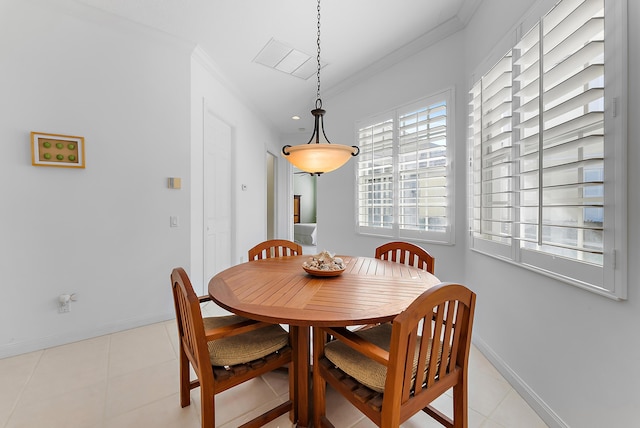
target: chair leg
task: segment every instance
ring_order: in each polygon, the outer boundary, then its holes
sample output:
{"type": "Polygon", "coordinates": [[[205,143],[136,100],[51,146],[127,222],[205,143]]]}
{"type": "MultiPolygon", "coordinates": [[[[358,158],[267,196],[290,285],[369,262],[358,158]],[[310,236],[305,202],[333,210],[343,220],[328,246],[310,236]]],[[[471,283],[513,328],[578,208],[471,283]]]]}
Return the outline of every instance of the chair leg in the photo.
{"type": "Polygon", "coordinates": [[[468,398],[467,381],[466,376],[463,376],[461,382],[453,387],[453,424],[454,428],[468,428],[468,398]]]}
{"type": "Polygon", "coordinates": [[[313,331],[314,352],[313,389],[313,420],[315,428],[324,426],[322,422],[325,418],[326,412],[326,381],[320,375],[319,360],[324,354],[324,344],[326,340],[326,333],[318,328],[314,328],[313,331]]]}
{"type": "Polygon", "coordinates": [[[180,347],[180,363],[180,403],[183,408],[190,405],[190,377],[189,366],[190,364],[186,354],[183,349],[181,344],[180,347]]]}
{"type": "Polygon", "coordinates": [[[215,397],[208,388],[203,388],[201,385],[201,428],[215,428],[215,397]]]}
{"type": "Polygon", "coordinates": [[[288,369],[289,391],[289,400],[293,403],[291,411],[289,413],[289,418],[292,423],[295,423],[297,420],[297,409],[295,404],[297,403],[297,395],[295,377],[295,373],[296,368],[293,361],[290,361],[288,369]]]}
{"type": "Polygon", "coordinates": [[[320,377],[314,375],[314,393],[313,406],[314,406],[313,413],[314,427],[322,427],[323,425],[322,421],[325,417],[326,413],[326,405],[325,401],[326,387],[326,382],[320,377]]]}

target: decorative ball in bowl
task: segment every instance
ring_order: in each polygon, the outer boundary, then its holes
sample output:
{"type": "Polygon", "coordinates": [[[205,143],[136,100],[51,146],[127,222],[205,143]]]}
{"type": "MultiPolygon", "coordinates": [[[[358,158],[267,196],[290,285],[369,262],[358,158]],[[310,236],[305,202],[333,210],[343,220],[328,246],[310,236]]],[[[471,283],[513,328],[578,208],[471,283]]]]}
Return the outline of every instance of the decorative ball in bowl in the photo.
{"type": "Polygon", "coordinates": [[[340,257],[336,257],[326,250],[318,254],[309,258],[302,266],[305,271],[310,275],[324,277],[337,276],[343,273],[345,269],[345,265],[343,261],[340,257]]]}

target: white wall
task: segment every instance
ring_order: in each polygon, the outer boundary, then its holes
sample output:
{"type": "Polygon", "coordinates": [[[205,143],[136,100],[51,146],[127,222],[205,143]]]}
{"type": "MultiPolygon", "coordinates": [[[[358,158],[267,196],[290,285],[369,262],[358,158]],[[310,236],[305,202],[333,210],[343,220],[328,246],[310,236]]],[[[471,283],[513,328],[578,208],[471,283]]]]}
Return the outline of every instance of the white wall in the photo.
{"type": "MultiPolygon", "coordinates": [[[[210,109],[233,128],[234,171],[233,210],[237,226],[232,261],[246,260],[246,250],[266,238],[266,150],[278,155],[281,145],[269,124],[263,121],[216,70],[214,62],[194,46],[68,0],[3,0],[0,6],[0,134],[3,150],[0,167],[3,186],[0,216],[0,262],[4,276],[0,306],[0,358],[175,317],[168,276],[173,267],[182,266],[197,273],[193,278],[195,288],[206,291],[206,280],[202,280],[202,169],[202,98],[206,99],[210,109]],[[87,165],[84,170],[31,166],[30,131],[85,136],[87,165]],[[61,293],[78,293],[69,313],[58,314],[57,299],[61,293]],[[182,190],[167,189],[167,177],[182,177],[182,190]],[[169,228],[169,216],[179,216],[179,228],[169,228]]],[[[289,164],[277,158],[277,207],[290,207],[289,164]]],[[[290,211],[278,209],[277,234],[288,236],[290,211]]]]}
{"type": "MultiPolygon", "coordinates": [[[[236,264],[247,260],[247,250],[266,238],[266,194],[267,186],[266,151],[277,154],[280,149],[279,141],[269,124],[264,122],[238,94],[232,83],[228,82],[219,72],[214,59],[208,57],[201,49],[196,49],[192,60],[191,87],[191,109],[193,113],[191,122],[192,140],[191,160],[192,164],[192,234],[192,262],[190,275],[195,289],[206,294],[206,284],[210,278],[202,278],[202,242],[203,238],[202,185],[202,120],[203,99],[213,114],[232,128],[232,149],[235,158],[232,170],[232,215],[234,219],[236,232],[233,238],[235,244],[233,249],[232,264],[236,264]]],[[[287,196],[287,180],[277,179],[276,192],[278,199],[278,206],[282,206],[282,202],[287,196]]],[[[285,234],[288,227],[280,217],[287,217],[276,208],[277,230],[285,234]]],[[[276,175],[285,179],[287,171],[278,171],[287,167],[286,161],[276,158],[276,175]]]]}
{"type": "Polygon", "coordinates": [[[167,319],[174,315],[168,277],[173,265],[189,264],[189,193],[184,190],[169,190],[166,178],[189,176],[189,66],[190,48],[164,36],[137,28],[69,2],[3,0],[0,10],[0,135],[2,150],[0,169],[2,192],[0,216],[0,263],[3,276],[0,304],[0,357],[167,319]],[[30,130],[86,137],[86,169],[31,166],[30,130]],[[61,293],[78,293],[69,313],[58,314],[57,299],[61,293]],[[169,216],[180,216],[181,228],[169,228],[169,216]]]}
{"type": "MultiPolygon", "coordinates": [[[[640,269],[637,263],[631,263],[629,269],[628,301],[618,302],[467,250],[466,189],[466,116],[467,90],[478,69],[496,62],[509,48],[508,43],[515,39],[514,24],[529,16],[530,0],[484,0],[464,32],[453,36],[341,93],[324,98],[326,132],[332,142],[351,144],[355,141],[354,124],[356,120],[394,107],[452,86],[456,92],[455,157],[456,167],[456,246],[424,245],[436,258],[436,274],[444,281],[462,281],[478,293],[473,342],[493,361],[551,427],[627,427],[636,425],[640,398],[636,388],[640,383],[640,340],[635,328],[640,324],[640,309],[637,298],[640,269]]],[[[388,239],[356,235],[354,228],[354,162],[350,161],[347,166],[318,178],[318,232],[319,246],[339,253],[373,255],[374,248],[388,239]]],[[[640,113],[640,83],[632,77],[629,87],[629,189],[638,188],[640,172],[631,166],[640,164],[640,149],[636,143],[640,135],[640,125],[636,119],[640,113]]],[[[629,25],[629,76],[640,75],[639,45],[640,37],[636,26],[629,25]]],[[[640,258],[640,225],[630,221],[628,232],[629,261],[640,258]]],[[[628,219],[640,216],[640,194],[630,189],[628,196],[628,219]]],[[[630,0],[628,19],[631,24],[640,21],[640,4],[630,0]]],[[[554,1],[536,2],[537,14],[554,1]]]]}
{"type": "MultiPolygon", "coordinates": [[[[325,115],[325,130],[330,142],[348,145],[356,144],[355,129],[356,121],[381,113],[410,102],[453,88],[456,100],[456,112],[451,112],[453,125],[450,130],[455,144],[454,165],[465,165],[465,121],[460,119],[466,110],[466,95],[464,91],[464,57],[460,53],[463,49],[463,34],[456,34],[420,53],[368,79],[362,81],[348,90],[323,100],[323,107],[328,111],[325,115]]],[[[340,169],[321,176],[317,180],[318,242],[318,247],[342,254],[355,254],[373,256],[376,248],[390,238],[357,235],[354,228],[355,212],[355,190],[354,186],[356,157],[340,169]]],[[[464,277],[464,267],[461,257],[462,251],[455,246],[421,243],[436,259],[436,273],[449,281],[462,281],[464,277]]],[[[457,207],[465,207],[464,171],[456,167],[456,176],[452,178],[459,183],[455,197],[457,207]]],[[[466,216],[464,209],[456,209],[454,216],[457,224],[455,242],[464,242],[464,223],[466,216]]]]}

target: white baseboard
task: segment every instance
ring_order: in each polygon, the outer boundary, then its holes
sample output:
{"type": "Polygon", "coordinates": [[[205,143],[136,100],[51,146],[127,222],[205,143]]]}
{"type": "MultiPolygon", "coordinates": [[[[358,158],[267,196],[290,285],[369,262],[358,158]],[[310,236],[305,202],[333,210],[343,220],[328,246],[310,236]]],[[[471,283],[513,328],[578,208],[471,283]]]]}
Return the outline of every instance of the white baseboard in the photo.
{"type": "Polygon", "coordinates": [[[488,359],[501,374],[550,428],[569,428],[569,426],[537,395],[533,389],[528,386],[509,365],[496,354],[490,346],[475,334],[472,340],[477,349],[488,359]]]}
{"type": "Polygon", "coordinates": [[[150,315],[122,320],[112,323],[94,328],[62,333],[23,341],[0,345],[0,358],[5,358],[31,352],[75,342],[100,336],[130,329],[156,323],[166,321],[175,318],[175,312],[169,313],[150,315]]]}

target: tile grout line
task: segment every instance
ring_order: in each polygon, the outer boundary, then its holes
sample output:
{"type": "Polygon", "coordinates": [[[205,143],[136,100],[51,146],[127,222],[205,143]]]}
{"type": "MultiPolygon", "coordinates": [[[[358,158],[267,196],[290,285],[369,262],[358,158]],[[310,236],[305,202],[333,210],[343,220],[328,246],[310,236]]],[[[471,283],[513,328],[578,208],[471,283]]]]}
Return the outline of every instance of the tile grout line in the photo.
{"type": "Polygon", "coordinates": [[[110,376],[111,356],[112,334],[109,334],[108,337],[107,351],[106,368],[106,383],[104,392],[104,396],[102,410],[102,415],[100,425],[101,427],[105,427],[106,423],[106,412],[108,397],[110,386],[110,376]]]}
{"type": "MultiPolygon", "coordinates": [[[[136,407],[130,409],[122,413],[113,416],[111,419],[117,418],[127,414],[130,414],[167,398],[175,394],[179,399],[179,389],[178,391],[166,396],[158,398],[149,402],[140,404],[136,407]]],[[[158,323],[164,331],[170,347],[174,356],[171,360],[162,361],[154,364],[154,366],[166,363],[173,360],[179,360],[179,356],[174,348],[170,338],[170,334],[166,326],[166,321],[158,323]]],[[[153,366],[148,366],[141,368],[139,368],[131,372],[123,373],[116,376],[112,379],[120,378],[142,370],[150,369],[153,366]]],[[[104,413],[102,426],[105,426],[107,422],[106,409],[106,396],[105,398],[104,413]]],[[[108,393],[111,378],[107,372],[108,375],[106,393],[108,393]]],[[[111,337],[118,333],[114,333],[109,336],[109,352],[111,347],[111,337]]],[[[111,354],[110,351],[108,361],[111,354]]]]}
{"type": "Polygon", "coordinates": [[[43,356],[47,349],[40,350],[40,355],[35,363],[24,384],[20,390],[18,395],[15,401],[12,406],[4,425],[5,428],[9,426],[9,424],[22,397],[29,383],[32,379],[35,372],[43,357],[43,356]]]}
{"type": "Polygon", "coordinates": [[[272,406],[272,401],[275,401],[281,403],[281,398],[268,382],[263,376],[258,376],[260,377],[253,380],[258,379],[267,385],[267,388],[273,393],[274,397],[273,399],[268,401],[261,406],[259,406],[248,411],[228,422],[238,421],[243,423],[249,421],[253,417],[257,417],[262,413],[269,410],[268,408],[263,411],[260,407],[267,407],[272,406]],[[250,419],[244,420],[248,417],[250,419]]]}
{"type": "Polygon", "coordinates": [[[505,401],[509,395],[510,393],[514,391],[513,387],[510,386],[509,390],[507,392],[497,404],[494,408],[489,414],[486,418],[486,421],[490,421],[495,424],[501,426],[503,425],[499,423],[494,420],[493,421],[493,416],[497,410],[505,401]]]}
{"type": "MultiPolygon", "coordinates": [[[[179,364],[180,355],[179,350],[174,347],[174,342],[172,338],[171,334],[169,331],[167,320],[163,322],[163,327],[168,340],[172,350],[179,364]]],[[[177,329],[177,327],[175,319],[173,320],[174,326],[177,329]]],[[[178,335],[177,330],[176,330],[175,334],[178,335]]],[[[178,343],[178,346],[180,346],[180,343],[178,343]]]]}

